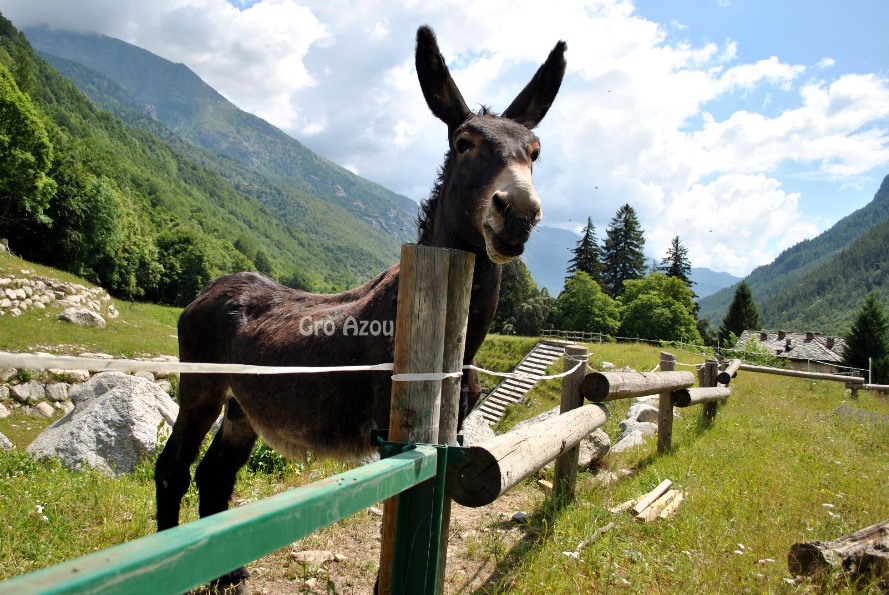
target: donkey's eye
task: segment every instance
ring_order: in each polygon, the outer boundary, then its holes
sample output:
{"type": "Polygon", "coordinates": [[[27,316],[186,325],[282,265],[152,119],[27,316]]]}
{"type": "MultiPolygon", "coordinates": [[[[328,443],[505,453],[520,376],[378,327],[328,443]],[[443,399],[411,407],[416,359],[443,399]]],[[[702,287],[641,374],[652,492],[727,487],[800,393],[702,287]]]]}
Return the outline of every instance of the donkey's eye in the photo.
{"type": "Polygon", "coordinates": [[[531,149],[529,156],[531,161],[533,162],[537,160],[540,154],[540,149],[539,147],[535,147],[531,149]]]}
{"type": "Polygon", "coordinates": [[[456,151],[460,154],[462,154],[474,147],[473,142],[469,138],[465,137],[461,137],[456,140],[455,145],[456,151]]]}

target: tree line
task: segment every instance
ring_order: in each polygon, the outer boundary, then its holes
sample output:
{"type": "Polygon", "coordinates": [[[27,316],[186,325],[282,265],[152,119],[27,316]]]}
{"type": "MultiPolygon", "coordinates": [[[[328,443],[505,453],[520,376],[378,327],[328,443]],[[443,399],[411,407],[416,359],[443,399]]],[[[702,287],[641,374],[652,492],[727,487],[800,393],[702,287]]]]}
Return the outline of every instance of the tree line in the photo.
{"type": "Polygon", "coordinates": [[[695,317],[697,309],[690,276],[691,266],[686,248],[678,236],[673,239],[665,257],[650,267],[646,264],[644,231],[632,206],[625,204],[619,208],[609,223],[604,241],[600,245],[592,219],[588,218],[587,224],[569,262],[564,290],[556,297],[550,296],[546,289],[538,290],[525,264],[519,258],[505,266],[500,301],[493,327],[497,333],[534,335],[546,327],[655,340],[681,341],[700,344],[704,342],[695,317]]]}
{"type": "MultiPolygon", "coordinates": [[[[539,291],[527,267],[519,258],[504,266],[499,306],[493,325],[493,331],[508,334],[535,335],[548,328],[658,341],[675,341],[715,347],[735,347],[743,330],[759,330],[760,316],[749,287],[743,280],[738,284],[731,303],[719,327],[713,328],[708,318],[699,319],[688,251],[678,236],[673,238],[663,260],[646,265],[644,253],[645,239],[637,214],[629,204],[619,208],[609,223],[604,241],[600,245],[592,219],[588,218],[580,239],[572,249],[564,289],[557,297],[551,297],[545,288],[539,291]]],[[[846,336],[845,365],[862,369],[872,368],[875,383],[889,382],[889,320],[875,294],[870,294],[863,303],[846,336]]]]}

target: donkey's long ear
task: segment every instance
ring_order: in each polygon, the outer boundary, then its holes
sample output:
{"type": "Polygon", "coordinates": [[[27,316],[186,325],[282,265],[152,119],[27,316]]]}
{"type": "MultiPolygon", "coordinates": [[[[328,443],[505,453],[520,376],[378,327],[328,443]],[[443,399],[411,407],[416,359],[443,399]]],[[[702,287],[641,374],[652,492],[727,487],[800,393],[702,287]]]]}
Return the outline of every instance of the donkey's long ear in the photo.
{"type": "Polygon", "coordinates": [[[538,70],[532,79],[502,115],[532,129],[542,120],[551,106],[560,87],[566,68],[564,54],[568,45],[563,41],[559,41],[549,55],[545,62],[538,70]]]}
{"type": "Polygon", "coordinates": [[[427,26],[423,26],[418,29],[415,59],[419,82],[427,104],[433,113],[447,125],[450,134],[471,115],[471,113],[450,74],[445,61],[439,50],[434,32],[427,26]]]}

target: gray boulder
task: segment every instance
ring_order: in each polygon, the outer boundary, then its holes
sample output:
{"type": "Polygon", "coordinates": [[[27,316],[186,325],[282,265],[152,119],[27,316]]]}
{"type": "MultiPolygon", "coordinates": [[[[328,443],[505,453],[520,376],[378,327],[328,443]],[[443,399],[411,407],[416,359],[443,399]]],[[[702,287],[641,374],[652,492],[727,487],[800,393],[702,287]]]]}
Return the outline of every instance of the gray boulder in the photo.
{"type": "Polygon", "coordinates": [[[611,449],[612,452],[621,452],[633,447],[644,444],[646,437],[657,434],[657,424],[650,422],[638,422],[634,420],[628,419],[618,423],[621,432],[611,449]]]}
{"type": "Polygon", "coordinates": [[[21,404],[27,404],[31,402],[40,400],[46,397],[46,393],[43,385],[33,380],[17,385],[11,387],[10,391],[13,398],[21,404]]]}
{"type": "Polygon", "coordinates": [[[4,435],[0,432],[0,450],[10,450],[14,448],[14,446],[10,440],[4,435]]]}
{"type": "Polygon", "coordinates": [[[481,414],[480,410],[475,410],[468,415],[464,420],[460,433],[463,435],[464,443],[467,446],[481,443],[495,436],[494,432],[489,423],[481,414]]]}
{"type": "Polygon", "coordinates": [[[632,405],[631,406],[627,414],[627,419],[639,422],[648,422],[657,423],[659,415],[659,411],[657,407],[649,404],[637,402],[632,405]]]}
{"type": "Polygon", "coordinates": [[[86,465],[112,475],[132,472],[139,461],[152,455],[158,449],[158,432],[166,432],[164,425],[171,426],[178,415],[178,406],[165,392],[148,380],[115,372],[105,372],[94,376],[86,383],[71,388],[69,393],[74,409],[38,436],[27,448],[28,452],[39,457],[58,457],[68,468],[79,468],[86,465]]]}
{"type": "Polygon", "coordinates": [[[80,326],[89,326],[101,328],[105,328],[106,322],[102,316],[88,308],[72,306],[67,308],[59,314],[58,319],[80,326]]]}

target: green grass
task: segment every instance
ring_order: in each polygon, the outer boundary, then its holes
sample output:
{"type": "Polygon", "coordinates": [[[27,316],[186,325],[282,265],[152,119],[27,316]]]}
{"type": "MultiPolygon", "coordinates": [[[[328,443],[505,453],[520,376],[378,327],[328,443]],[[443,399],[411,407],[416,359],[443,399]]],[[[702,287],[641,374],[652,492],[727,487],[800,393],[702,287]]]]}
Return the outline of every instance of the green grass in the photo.
{"type": "MultiPolygon", "coordinates": [[[[57,320],[60,307],[49,305],[46,310],[30,309],[16,318],[10,315],[0,316],[0,349],[10,351],[46,351],[55,353],[74,354],[84,351],[101,351],[115,356],[140,357],[168,354],[174,355],[178,354],[176,323],[181,309],[156,305],[113,300],[121,316],[115,319],[107,319],[107,326],[103,329],[91,327],[80,327],[57,320]]],[[[22,278],[22,270],[30,271],[34,274],[92,287],[89,282],[65,272],[21,260],[5,252],[0,254],[0,276],[12,274],[22,278]]]]}
{"type": "MultiPolygon", "coordinates": [[[[605,458],[605,468],[634,470],[634,475],[608,487],[599,486],[589,473],[579,473],[576,503],[557,511],[544,504],[531,515],[534,537],[508,549],[500,542],[480,545],[495,552],[501,580],[483,592],[502,593],[727,593],[852,592],[851,586],[829,582],[789,586],[786,556],[792,543],[814,539],[829,540],[889,517],[886,483],[889,467],[889,399],[864,391],[854,401],[841,384],[740,372],[732,384],[733,394],[709,428],[700,424],[700,409],[687,409],[674,423],[673,451],[658,457],[653,438],[645,446],[605,458]],[[686,495],[677,517],[648,524],[636,523],[629,515],[612,516],[607,508],[646,492],[667,477],[686,495]],[[612,520],[618,525],[572,560],[563,554],[612,520]]],[[[52,462],[36,462],[20,452],[0,452],[0,578],[10,577],[153,532],[154,490],[150,460],[131,475],[112,478],[90,471],[73,473],[52,462]]],[[[235,494],[236,501],[255,500],[347,469],[341,462],[311,460],[283,465],[259,451],[256,466],[272,469],[272,474],[241,470],[235,494]]],[[[598,367],[603,360],[647,371],[657,366],[660,348],[642,345],[591,344],[591,366],[598,367]]],[[[478,358],[482,365],[511,370],[534,341],[496,336],[489,338],[478,358]]],[[[561,383],[549,380],[532,390],[531,407],[518,408],[511,423],[556,403],[561,383]]],[[[17,415],[6,419],[22,424],[12,440],[22,447],[45,421],[17,415]]],[[[629,404],[619,401],[610,405],[612,416],[605,428],[613,438],[629,404]]],[[[183,521],[196,518],[197,496],[193,486],[184,499],[183,521]]],[[[679,364],[697,364],[704,360],[700,354],[675,350],[679,364]]],[[[550,369],[561,370],[559,361],[550,369]]]]}
{"type": "MultiPolygon", "coordinates": [[[[538,593],[601,593],[616,592],[683,593],[795,592],[800,586],[788,584],[787,554],[792,543],[816,539],[831,540],[889,517],[886,480],[889,475],[889,400],[868,392],[854,401],[841,384],[741,372],[732,384],[733,394],[710,427],[701,426],[699,408],[687,409],[674,423],[673,451],[657,457],[654,437],[646,446],[606,457],[605,466],[614,469],[634,469],[636,475],[607,487],[598,486],[590,474],[580,474],[576,503],[554,513],[544,506],[536,514],[540,538],[519,544],[500,564],[505,577],[491,592],[538,593]],[[611,515],[608,508],[646,492],[668,477],[686,496],[676,518],[641,525],[628,515],[611,515]],[[612,520],[618,526],[582,552],[579,562],[562,555],[612,520]]],[[[658,349],[641,346],[590,345],[594,363],[602,358],[620,365],[633,360],[635,369],[651,370],[658,361],[658,349]]],[[[808,592],[853,590],[852,586],[827,580],[802,586],[808,592]]],[[[612,438],[628,404],[615,402],[607,429],[612,438]]],[[[695,363],[702,357],[676,351],[678,362],[695,363]]]]}

